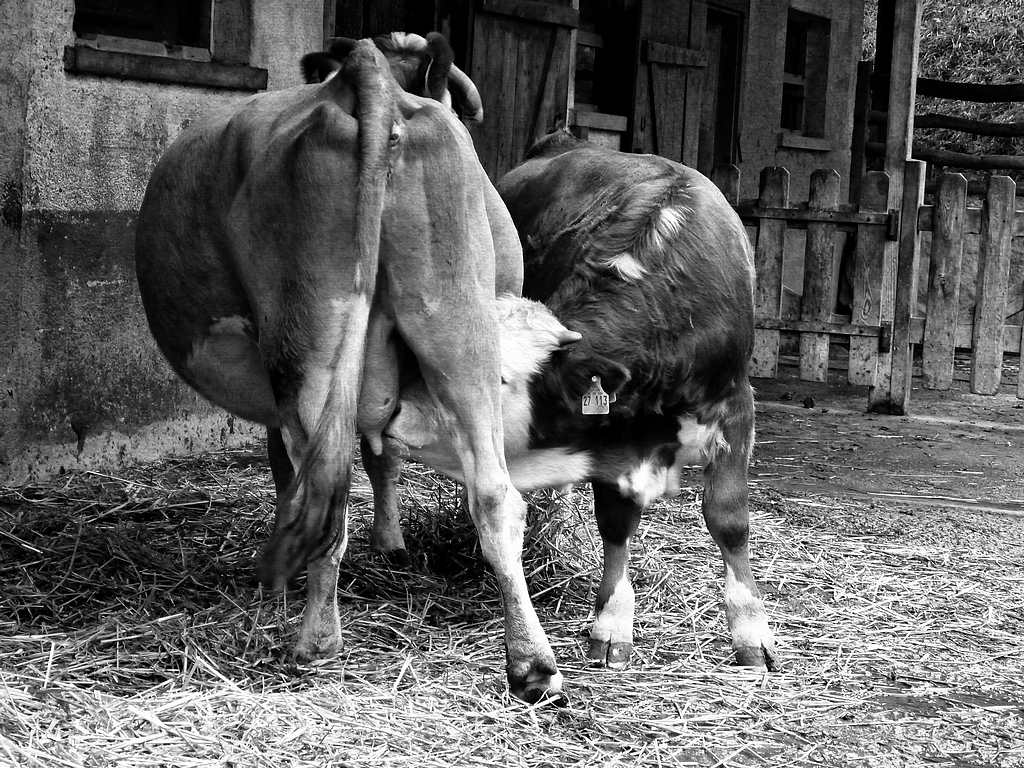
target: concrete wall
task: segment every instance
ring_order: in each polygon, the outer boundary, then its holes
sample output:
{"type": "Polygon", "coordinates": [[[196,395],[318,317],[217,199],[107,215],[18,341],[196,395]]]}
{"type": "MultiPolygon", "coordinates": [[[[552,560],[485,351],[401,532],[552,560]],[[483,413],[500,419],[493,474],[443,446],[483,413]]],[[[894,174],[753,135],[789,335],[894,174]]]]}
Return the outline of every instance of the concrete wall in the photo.
{"type": "MultiPolygon", "coordinates": [[[[840,202],[846,202],[848,198],[857,68],[861,53],[864,3],[846,0],[751,0],[746,57],[746,75],[741,97],[741,198],[757,198],[761,169],[770,166],[782,166],[790,171],[790,204],[807,202],[811,173],[820,168],[836,169],[842,178],[840,202]],[[785,40],[789,8],[831,20],[830,49],[828,59],[828,84],[822,141],[812,141],[816,148],[798,148],[784,145],[780,139],[785,40]]],[[[805,232],[791,229],[787,233],[783,277],[789,311],[796,311],[792,306],[802,292],[805,232]]]]}
{"type": "Polygon", "coordinates": [[[791,175],[791,201],[806,201],[810,174],[817,168],[834,168],[844,177],[843,200],[847,194],[857,65],[860,58],[864,4],[847,0],[757,0],[751,3],[746,58],[746,75],[741,97],[742,197],[757,197],[759,174],[763,167],[777,165],[789,168],[791,175]],[[779,142],[786,29],[789,8],[832,19],[825,124],[828,149],[800,149],[781,146],[779,142]]]}
{"type": "MultiPolygon", "coordinates": [[[[22,482],[73,467],[107,466],[249,438],[262,432],[211,408],[177,381],[150,339],[135,283],[133,251],[135,218],[152,168],[171,141],[196,117],[221,105],[251,97],[249,93],[182,85],[170,85],[66,73],[63,67],[64,46],[73,44],[74,0],[6,0],[0,11],[0,483],[22,482]]],[[[262,0],[253,3],[250,65],[267,69],[270,90],[299,84],[298,56],[322,45],[323,4],[295,0],[262,0]]]]}

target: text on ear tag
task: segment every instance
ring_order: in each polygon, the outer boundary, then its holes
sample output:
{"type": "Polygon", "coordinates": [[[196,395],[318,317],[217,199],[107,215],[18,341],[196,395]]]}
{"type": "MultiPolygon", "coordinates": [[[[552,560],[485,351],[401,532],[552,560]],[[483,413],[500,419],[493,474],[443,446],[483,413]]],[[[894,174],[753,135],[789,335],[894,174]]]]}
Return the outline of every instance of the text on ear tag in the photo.
{"type": "Polygon", "coordinates": [[[582,413],[585,415],[602,415],[610,413],[609,405],[610,401],[609,395],[604,391],[601,385],[601,378],[595,375],[591,377],[592,383],[590,387],[583,396],[582,401],[582,413]]]}

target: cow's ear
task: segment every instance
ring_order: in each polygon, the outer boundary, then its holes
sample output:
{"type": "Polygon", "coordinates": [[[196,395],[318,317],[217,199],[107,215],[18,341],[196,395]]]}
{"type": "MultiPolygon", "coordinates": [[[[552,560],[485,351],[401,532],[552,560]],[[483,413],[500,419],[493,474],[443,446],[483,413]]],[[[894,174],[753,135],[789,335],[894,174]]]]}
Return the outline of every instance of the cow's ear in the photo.
{"type": "Polygon", "coordinates": [[[593,376],[599,376],[601,380],[601,387],[609,395],[616,395],[631,378],[628,368],[615,360],[601,355],[590,354],[577,360],[572,360],[573,380],[570,385],[574,396],[580,396],[590,388],[593,376]]]}
{"type": "Polygon", "coordinates": [[[631,377],[628,368],[617,362],[607,358],[602,358],[602,363],[599,367],[599,370],[595,370],[593,374],[601,377],[602,389],[612,397],[622,390],[631,377]]]}
{"type": "Polygon", "coordinates": [[[341,64],[338,58],[327,51],[307,54],[301,58],[301,66],[306,83],[318,83],[323,82],[340,69],[341,64]]]}

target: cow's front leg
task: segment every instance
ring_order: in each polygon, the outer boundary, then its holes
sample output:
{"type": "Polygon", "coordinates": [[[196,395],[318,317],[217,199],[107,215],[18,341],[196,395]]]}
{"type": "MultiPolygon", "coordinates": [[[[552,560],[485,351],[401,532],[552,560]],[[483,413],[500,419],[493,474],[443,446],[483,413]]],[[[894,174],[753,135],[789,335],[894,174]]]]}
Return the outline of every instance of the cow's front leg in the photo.
{"type": "Polygon", "coordinates": [[[730,412],[721,425],[728,448],[721,446],[705,469],[705,485],[702,511],[709,531],[722,553],[725,570],[724,604],[727,621],[737,662],[744,666],[777,668],[773,634],[749,563],[749,519],[747,473],[749,456],[753,440],[753,398],[748,387],[745,397],[734,398],[730,412]]]}
{"type": "Polygon", "coordinates": [[[630,544],[641,520],[642,507],[635,499],[625,498],[612,484],[593,482],[594,510],[603,545],[603,573],[596,600],[595,619],[590,635],[588,659],[607,664],[611,668],[625,668],[632,652],[635,596],[628,574],[630,544]]]}

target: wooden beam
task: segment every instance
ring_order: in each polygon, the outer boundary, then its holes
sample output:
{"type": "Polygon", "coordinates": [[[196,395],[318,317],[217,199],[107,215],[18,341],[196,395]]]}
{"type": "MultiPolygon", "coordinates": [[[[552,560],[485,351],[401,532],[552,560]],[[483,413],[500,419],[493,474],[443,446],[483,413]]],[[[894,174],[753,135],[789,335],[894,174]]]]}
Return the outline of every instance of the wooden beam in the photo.
{"type": "Polygon", "coordinates": [[[162,83],[183,84],[251,91],[266,90],[268,81],[268,70],[242,65],[227,65],[214,62],[191,61],[166,57],[98,50],[86,47],[66,46],[64,50],[64,67],[66,71],[82,74],[91,74],[162,83]]]}
{"type": "Polygon", "coordinates": [[[573,28],[579,27],[579,11],[575,8],[549,5],[535,0],[483,0],[482,8],[483,12],[509,16],[525,20],[558,26],[573,28]]]}
{"type": "Polygon", "coordinates": [[[915,116],[915,127],[922,129],[948,129],[978,135],[1009,137],[1017,137],[1024,136],[1024,122],[994,122],[968,119],[954,116],[930,113],[915,116]]]}
{"type": "Polygon", "coordinates": [[[988,103],[1001,102],[1015,102],[1024,101],[1024,84],[1020,83],[1004,84],[983,84],[951,82],[927,78],[917,78],[917,91],[919,95],[953,100],[988,103]]]}
{"type": "MultiPolygon", "coordinates": [[[[908,202],[904,197],[905,174],[911,157],[922,0],[895,0],[889,81],[888,119],[884,169],[890,178],[887,207],[902,209],[900,239],[884,243],[882,280],[880,297],[881,323],[892,322],[896,325],[895,310],[897,299],[897,267],[901,258],[901,250],[910,243],[911,230],[915,238],[917,233],[917,206],[912,203],[909,215],[904,207],[908,202]]],[[[896,355],[910,354],[910,348],[894,343],[892,352],[879,354],[877,374],[869,395],[868,410],[878,412],[905,414],[910,388],[901,379],[909,365],[896,360],[896,355]]]]}

